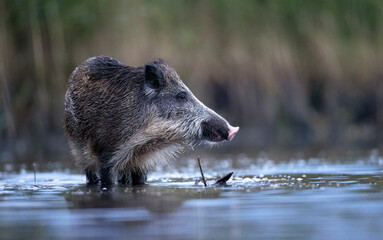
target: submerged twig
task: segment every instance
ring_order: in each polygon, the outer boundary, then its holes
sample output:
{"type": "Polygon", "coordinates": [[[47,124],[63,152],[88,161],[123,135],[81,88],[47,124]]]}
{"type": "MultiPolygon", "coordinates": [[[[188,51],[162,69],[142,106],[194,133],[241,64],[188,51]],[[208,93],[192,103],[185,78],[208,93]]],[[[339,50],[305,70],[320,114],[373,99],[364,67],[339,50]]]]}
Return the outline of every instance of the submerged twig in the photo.
{"type": "Polygon", "coordinates": [[[224,185],[222,186],[226,185],[226,182],[230,179],[233,174],[233,172],[231,172],[227,174],[221,178],[217,180],[214,184],[215,185],[224,185]]]}
{"type": "Polygon", "coordinates": [[[204,175],[203,170],[201,165],[200,156],[198,156],[198,163],[200,170],[200,171],[202,178],[202,183],[203,181],[205,188],[207,185],[204,175]]]}

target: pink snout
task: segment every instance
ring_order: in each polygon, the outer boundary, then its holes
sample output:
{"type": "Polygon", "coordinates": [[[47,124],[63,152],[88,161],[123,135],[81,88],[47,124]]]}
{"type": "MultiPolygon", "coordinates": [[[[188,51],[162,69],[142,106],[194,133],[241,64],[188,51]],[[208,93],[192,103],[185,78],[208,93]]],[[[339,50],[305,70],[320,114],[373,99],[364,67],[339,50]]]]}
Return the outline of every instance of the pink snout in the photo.
{"type": "Polygon", "coordinates": [[[239,131],[239,127],[234,127],[229,124],[228,125],[229,130],[228,135],[228,141],[231,141],[237,133],[239,131]]]}

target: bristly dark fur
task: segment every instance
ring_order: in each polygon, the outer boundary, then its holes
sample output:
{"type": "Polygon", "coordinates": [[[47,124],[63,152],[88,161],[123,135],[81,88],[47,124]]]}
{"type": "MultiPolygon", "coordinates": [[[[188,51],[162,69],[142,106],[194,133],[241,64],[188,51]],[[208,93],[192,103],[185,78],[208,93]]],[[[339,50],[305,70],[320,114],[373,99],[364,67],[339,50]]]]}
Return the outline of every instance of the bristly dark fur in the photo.
{"type": "Polygon", "coordinates": [[[65,127],[72,153],[76,163],[86,174],[89,183],[97,182],[100,177],[103,184],[110,184],[117,178],[122,182],[129,184],[143,183],[149,170],[156,164],[168,161],[180,153],[196,144],[216,138],[227,138],[228,124],[224,119],[198,101],[190,91],[182,82],[176,72],[164,61],[160,59],[138,67],[124,65],[115,59],[103,56],[88,59],[74,70],[70,77],[65,98],[65,127]],[[206,129],[201,128],[206,125],[206,129]]]}

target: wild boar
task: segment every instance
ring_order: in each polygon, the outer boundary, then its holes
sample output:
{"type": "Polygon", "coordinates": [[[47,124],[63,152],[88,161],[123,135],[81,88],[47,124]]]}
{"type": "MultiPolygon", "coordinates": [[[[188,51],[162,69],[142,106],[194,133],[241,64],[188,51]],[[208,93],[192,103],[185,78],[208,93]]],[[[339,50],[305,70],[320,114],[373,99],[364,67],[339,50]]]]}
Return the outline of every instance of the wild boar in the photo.
{"type": "Polygon", "coordinates": [[[231,141],[238,131],[240,127],[233,127],[223,118],[198,100],[181,80],[176,71],[161,59],[153,61],[143,66],[127,66],[112,58],[103,56],[90,58],[77,67],[69,78],[68,88],[65,97],[65,128],[69,141],[70,148],[76,164],[83,170],[89,183],[96,183],[100,181],[102,185],[108,186],[116,180],[125,184],[143,184],[146,180],[147,173],[157,164],[171,160],[184,151],[202,143],[212,144],[226,140],[231,141]]]}

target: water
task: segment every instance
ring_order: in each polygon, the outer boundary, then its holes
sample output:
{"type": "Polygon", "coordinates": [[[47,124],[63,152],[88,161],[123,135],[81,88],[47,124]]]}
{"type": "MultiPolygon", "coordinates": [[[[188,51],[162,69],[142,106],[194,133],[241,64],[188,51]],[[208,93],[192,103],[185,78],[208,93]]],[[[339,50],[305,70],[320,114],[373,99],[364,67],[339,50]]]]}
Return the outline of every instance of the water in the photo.
{"type": "Polygon", "coordinates": [[[371,157],[334,161],[314,158],[306,159],[297,159],[276,163],[265,157],[251,158],[241,155],[217,159],[203,159],[205,174],[210,183],[229,172],[234,170],[234,175],[227,186],[215,187],[210,185],[206,189],[201,183],[195,184],[200,176],[195,159],[191,159],[160,168],[149,176],[148,185],[139,187],[115,186],[105,192],[98,187],[86,187],[84,176],[67,171],[43,173],[37,171],[35,183],[33,172],[0,173],[0,239],[382,239],[383,233],[383,158],[375,155],[371,157]]]}

